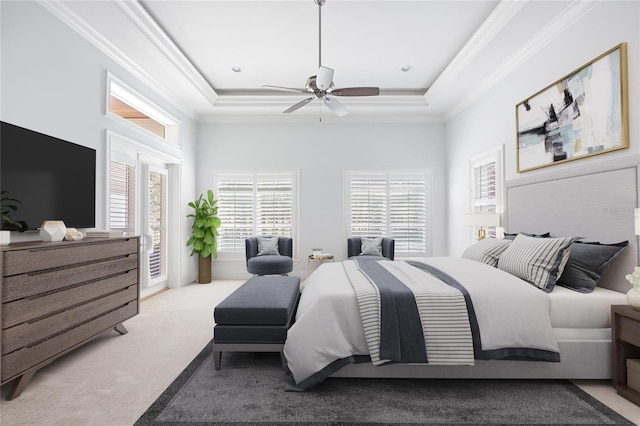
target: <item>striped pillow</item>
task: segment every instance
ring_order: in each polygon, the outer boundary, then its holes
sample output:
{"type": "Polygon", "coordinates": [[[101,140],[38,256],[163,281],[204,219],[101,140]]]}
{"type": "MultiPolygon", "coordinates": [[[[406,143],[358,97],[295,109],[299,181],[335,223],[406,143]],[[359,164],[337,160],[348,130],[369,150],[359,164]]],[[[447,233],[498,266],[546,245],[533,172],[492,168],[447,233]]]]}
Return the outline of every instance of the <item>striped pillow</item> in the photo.
{"type": "Polygon", "coordinates": [[[571,245],[575,239],[574,237],[560,238],[534,238],[519,234],[511,243],[500,257],[498,263],[498,268],[518,277],[532,284],[546,292],[551,292],[557,280],[560,276],[569,257],[571,245]]]}
{"type": "Polygon", "coordinates": [[[494,267],[498,266],[498,261],[500,256],[509,246],[511,242],[510,240],[501,240],[493,238],[486,238],[479,241],[468,248],[465,251],[462,255],[463,258],[474,260],[485,263],[494,267]]]}

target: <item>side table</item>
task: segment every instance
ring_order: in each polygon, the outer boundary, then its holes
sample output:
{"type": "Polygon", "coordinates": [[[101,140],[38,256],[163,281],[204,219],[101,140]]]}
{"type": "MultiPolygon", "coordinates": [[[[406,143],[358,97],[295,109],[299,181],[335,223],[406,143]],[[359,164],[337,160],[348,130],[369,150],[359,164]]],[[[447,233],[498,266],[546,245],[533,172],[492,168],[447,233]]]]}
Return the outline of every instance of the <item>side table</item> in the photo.
{"type": "Polygon", "coordinates": [[[629,305],[611,305],[613,365],[612,383],[618,394],[640,406],[640,393],[627,385],[627,371],[626,360],[629,358],[640,358],[640,312],[629,305]]]}
{"type": "Polygon", "coordinates": [[[317,256],[312,254],[308,256],[308,270],[311,261],[319,261],[321,264],[326,261],[334,261],[334,255],[324,253],[317,256]]]}

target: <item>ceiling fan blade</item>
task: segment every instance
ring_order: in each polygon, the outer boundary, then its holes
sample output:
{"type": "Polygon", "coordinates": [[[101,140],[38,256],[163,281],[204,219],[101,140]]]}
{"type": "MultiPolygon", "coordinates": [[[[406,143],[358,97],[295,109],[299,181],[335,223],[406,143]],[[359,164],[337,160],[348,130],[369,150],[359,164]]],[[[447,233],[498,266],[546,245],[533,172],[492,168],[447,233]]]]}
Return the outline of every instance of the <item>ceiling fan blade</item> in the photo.
{"type": "Polygon", "coordinates": [[[328,89],[333,81],[334,70],[326,67],[320,66],[320,67],[316,76],[316,85],[320,90],[324,90],[328,89]]]}
{"type": "Polygon", "coordinates": [[[314,99],[313,97],[310,97],[299,102],[287,109],[288,110],[283,111],[283,113],[290,113],[306,105],[314,99]]]}
{"type": "Polygon", "coordinates": [[[323,99],[326,106],[333,112],[337,115],[341,117],[347,115],[349,112],[341,103],[334,99],[325,96],[323,99]]]}
{"type": "Polygon", "coordinates": [[[337,96],[378,96],[380,93],[380,89],[377,87],[352,87],[350,88],[341,88],[332,90],[330,94],[337,96]]]}
{"type": "Polygon", "coordinates": [[[267,85],[263,85],[262,87],[267,89],[279,91],[283,91],[301,93],[307,93],[309,92],[304,89],[292,88],[287,87],[275,86],[267,85]]]}

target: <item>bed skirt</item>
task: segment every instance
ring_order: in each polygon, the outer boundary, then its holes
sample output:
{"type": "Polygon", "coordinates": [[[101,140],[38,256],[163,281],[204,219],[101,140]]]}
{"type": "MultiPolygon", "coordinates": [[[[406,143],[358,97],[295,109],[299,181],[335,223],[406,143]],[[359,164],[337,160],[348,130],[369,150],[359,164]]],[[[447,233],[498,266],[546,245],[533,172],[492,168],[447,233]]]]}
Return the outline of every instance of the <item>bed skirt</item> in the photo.
{"type": "Polygon", "coordinates": [[[374,378],[431,378],[454,379],[612,379],[612,355],[611,340],[604,340],[577,341],[573,340],[558,341],[561,357],[561,362],[494,360],[489,361],[477,360],[474,366],[461,366],[414,364],[390,364],[375,366],[370,363],[350,364],[331,375],[331,377],[374,378]]]}

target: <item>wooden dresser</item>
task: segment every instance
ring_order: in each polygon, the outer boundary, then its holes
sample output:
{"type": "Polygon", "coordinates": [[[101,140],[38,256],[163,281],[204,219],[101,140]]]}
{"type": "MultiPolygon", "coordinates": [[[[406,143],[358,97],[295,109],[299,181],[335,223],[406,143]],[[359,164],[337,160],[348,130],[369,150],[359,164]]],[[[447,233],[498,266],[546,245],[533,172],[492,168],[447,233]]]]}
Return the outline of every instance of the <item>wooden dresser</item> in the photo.
{"type": "Polygon", "coordinates": [[[38,369],[103,332],[113,329],[121,334],[128,332],[121,323],[139,313],[139,243],[137,237],[54,242],[24,242],[2,247],[0,262],[0,347],[1,351],[0,364],[1,384],[14,381],[8,399],[13,399],[20,394],[38,369]]]}

